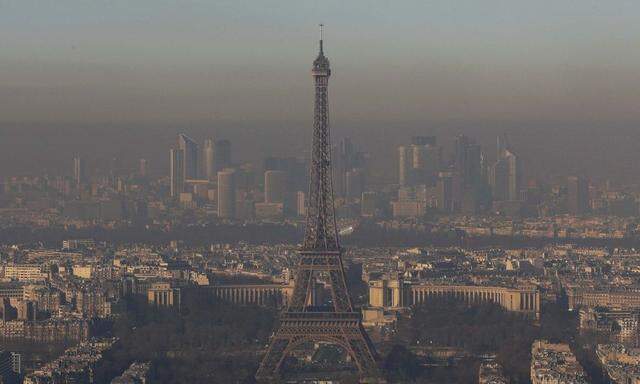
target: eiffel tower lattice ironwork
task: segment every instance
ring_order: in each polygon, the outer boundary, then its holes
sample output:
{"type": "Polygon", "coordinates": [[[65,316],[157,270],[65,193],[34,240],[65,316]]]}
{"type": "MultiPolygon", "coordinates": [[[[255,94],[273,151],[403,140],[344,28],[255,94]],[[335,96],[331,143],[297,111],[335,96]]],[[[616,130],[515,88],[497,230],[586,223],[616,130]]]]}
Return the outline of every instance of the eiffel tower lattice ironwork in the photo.
{"type": "Polygon", "coordinates": [[[263,382],[277,381],[280,377],[283,361],[294,349],[307,342],[324,342],[337,345],[344,349],[351,358],[358,370],[361,381],[375,381],[379,376],[375,350],[361,323],[361,316],[359,312],[354,311],[347,287],[335,217],[333,196],[327,86],[331,72],[329,62],[323,52],[322,27],[321,25],[320,51],[313,63],[312,73],[315,84],[315,102],[313,132],[312,162],[310,168],[310,181],[305,234],[303,245],[300,251],[295,280],[295,287],[286,309],[281,315],[278,329],[273,337],[256,375],[256,379],[263,382]],[[314,273],[322,273],[329,278],[332,306],[323,307],[311,305],[311,293],[314,282],[314,273]]]}

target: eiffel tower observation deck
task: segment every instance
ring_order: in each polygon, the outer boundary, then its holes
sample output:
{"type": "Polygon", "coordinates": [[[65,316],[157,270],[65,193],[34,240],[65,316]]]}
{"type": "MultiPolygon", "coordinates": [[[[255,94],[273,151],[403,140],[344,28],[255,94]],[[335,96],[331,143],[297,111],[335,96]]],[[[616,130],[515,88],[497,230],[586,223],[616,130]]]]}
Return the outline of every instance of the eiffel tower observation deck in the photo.
{"type": "Polygon", "coordinates": [[[346,282],[335,216],[332,176],[328,100],[328,82],[331,72],[329,59],[324,55],[322,29],[322,24],[318,55],[313,63],[312,72],[315,88],[315,106],[314,110],[312,156],[310,168],[310,180],[305,235],[299,256],[295,279],[295,288],[287,308],[281,315],[278,328],[270,342],[269,347],[256,374],[258,382],[281,382],[283,361],[297,348],[309,343],[325,343],[339,346],[349,356],[356,367],[361,382],[381,382],[375,349],[362,325],[360,312],[354,311],[346,282]],[[322,275],[330,283],[331,305],[322,306],[312,301],[312,288],[318,275],[322,275]]]}

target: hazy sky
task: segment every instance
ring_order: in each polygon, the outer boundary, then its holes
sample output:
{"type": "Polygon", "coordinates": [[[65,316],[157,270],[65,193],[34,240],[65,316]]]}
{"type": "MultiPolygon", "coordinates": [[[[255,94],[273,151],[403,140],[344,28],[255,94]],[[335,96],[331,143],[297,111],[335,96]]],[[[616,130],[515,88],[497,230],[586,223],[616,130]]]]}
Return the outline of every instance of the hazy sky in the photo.
{"type": "Polygon", "coordinates": [[[326,23],[325,46],[334,70],[331,83],[332,118],[347,121],[495,120],[502,121],[640,122],[640,1],[542,0],[521,1],[513,0],[374,1],[368,0],[281,1],[51,0],[0,0],[0,121],[27,122],[68,122],[303,121],[310,120],[312,90],[309,69],[317,49],[317,23],[326,23]]]}

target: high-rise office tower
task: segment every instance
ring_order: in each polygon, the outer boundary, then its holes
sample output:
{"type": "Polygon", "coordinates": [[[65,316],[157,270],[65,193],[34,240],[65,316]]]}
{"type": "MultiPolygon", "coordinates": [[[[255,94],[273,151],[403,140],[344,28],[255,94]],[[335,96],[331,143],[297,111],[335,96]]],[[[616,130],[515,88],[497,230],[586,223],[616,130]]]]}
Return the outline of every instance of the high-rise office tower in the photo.
{"type": "Polygon", "coordinates": [[[231,145],[230,141],[226,140],[214,140],[214,168],[216,171],[220,171],[231,166],[232,161],[231,150],[231,145]]]}
{"type": "Polygon", "coordinates": [[[350,139],[348,137],[341,140],[337,149],[334,153],[334,189],[337,196],[342,197],[346,196],[346,174],[351,167],[353,167],[354,159],[354,147],[350,139]]]}
{"type": "Polygon", "coordinates": [[[73,161],[73,167],[74,181],[76,190],[80,193],[82,186],[85,182],[85,169],[84,162],[80,155],[75,155],[73,161]]]}
{"type": "Polygon", "coordinates": [[[480,150],[480,166],[481,182],[483,183],[487,183],[488,185],[489,179],[489,171],[490,165],[484,152],[480,150]]]}
{"type": "Polygon", "coordinates": [[[283,171],[273,170],[265,171],[264,178],[264,199],[265,203],[285,203],[287,191],[287,173],[283,171]]]}
{"type": "Polygon", "coordinates": [[[413,157],[409,155],[408,147],[404,146],[398,146],[398,181],[400,186],[410,186],[410,170],[413,168],[411,167],[413,157]]]}
{"type": "Polygon", "coordinates": [[[509,166],[508,161],[504,158],[499,158],[490,170],[490,183],[492,190],[493,200],[500,201],[509,200],[509,166]]]}
{"type": "Polygon", "coordinates": [[[452,172],[440,172],[439,175],[436,187],[436,195],[437,207],[439,211],[444,212],[453,212],[455,208],[454,203],[454,176],[452,172]]]}
{"type": "Polygon", "coordinates": [[[264,171],[274,170],[287,172],[287,188],[292,191],[305,190],[308,188],[307,173],[307,167],[305,161],[294,157],[277,157],[271,156],[264,159],[264,171]]]}
{"type": "Polygon", "coordinates": [[[511,201],[518,201],[522,199],[520,195],[523,185],[523,177],[522,164],[521,160],[509,146],[506,135],[498,137],[497,141],[498,149],[498,159],[491,169],[490,176],[490,183],[492,188],[493,198],[496,201],[508,200],[511,201]]]}
{"type": "Polygon", "coordinates": [[[463,185],[467,187],[478,187],[482,180],[481,175],[482,153],[481,146],[475,143],[475,141],[464,135],[459,135],[455,138],[454,145],[454,168],[458,174],[463,180],[463,185]]]}
{"type": "Polygon", "coordinates": [[[339,146],[335,152],[334,169],[334,189],[338,197],[347,197],[347,180],[346,180],[348,172],[355,168],[363,169],[361,170],[366,173],[366,153],[357,151],[350,138],[347,137],[341,140],[339,146]]]}
{"type": "Polygon", "coordinates": [[[210,138],[205,140],[204,145],[204,167],[205,175],[208,180],[213,181],[217,176],[217,171],[219,171],[215,169],[215,158],[214,160],[215,152],[215,140],[210,138]]]}
{"type": "Polygon", "coordinates": [[[424,146],[428,145],[432,146],[436,146],[437,140],[436,141],[436,136],[413,136],[411,139],[411,144],[413,145],[424,146]]]}
{"type": "MultiPolygon", "coordinates": [[[[441,167],[442,148],[433,144],[436,141],[430,140],[426,144],[422,145],[414,144],[411,145],[412,156],[411,171],[411,176],[412,184],[418,185],[419,184],[434,185],[436,179],[441,167]]],[[[425,142],[424,139],[418,142],[425,142]]]]}
{"type": "Polygon", "coordinates": [[[223,170],[231,166],[231,143],[227,140],[217,140],[210,138],[205,140],[204,149],[204,169],[206,177],[210,180],[215,180],[218,172],[223,170]]]}
{"type": "Polygon", "coordinates": [[[516,200],[520,200],[520,191],[522,188],[522,175],[521,162],[520,158],[513,153],[509,148],[504,151],[504,158],[507,162],[508,166],[508,200],[514,201],[516,200]]]}
{"type": "Polygon", "coordinates": [[[346,172],[345,182],[345,197],[352,199],[361,198],[363,192],[365,187],[365,174],[363,169],[359,168],[354,168],[346,172]]]}
{"type": "Polygon", "coordinates": [[[236,172],[236,188],[239,190],[249,191],[255,187],[256,175],[255,166],[251,163],[244,163],[235,168],[236,172]]]}
{"type": "Polygon", "coordinates": [[[235,218],[236,198],[236,189],[235,170],[231,169],[225,169],[218,172],[217,179],[218,217],[223,218],[231,219],[235,218]]]}
{"type": "Polygon", "coordinates": [[[398,147],[398,179],[401,187],[407,187],[424,184],[431,186],[435,185],[439,172],[442,166],[442,147],[436,145],[436,140],[434,136],[416,136],[411,138],[411,144],[408,146],[402,146],[398,147]]]}
{"type": "Polygon", "coordinates": [[[454,165],[455,169],[459,174],[464,175],[464,171],[466,166],[467,154],[467,147],[470,145],[471,141],[467,136],[463,135],[457,135],[454,140],[454,165]]]}
{"type": "Polygon", "coordinates": [[[502,135],[497,136],[497,157],[498,159],[504,157],[504,151],[509,148],[509,142],[506,134],[502,134],[502,135]]]}
{"type": "Polygon", "coordinates": [[[589,186],[587,180],[578,176],[571,176],[567,178],[568,201],[568,209],[570,214],[577,215],[581,215],[587,213],[589,208],[589,186]]]}
{"type": "Polygon", "coordinates": [[[147,175],[147,160],[145,159],[139,159],[138,166],[138,176],[142,178],[145,178],[147,175]]]}
{"type": "Polygon", "coordinates": [[[184,179],[198,179],[198,145],[195,141],[185,134],[178,134],[178,148],[182,151],[183,159],[182,163],[183,169],[184,179]]]}
{"type": "Polygon", "coordinates": [[[182,149],[176,148],[171,148],[169,152],[170,156],[170,192],[171,196],[175,198],[179,197],[180,193],[183,192],[185,178],[184,177],[184,169],[183,162],[184,158],[182,149]]]}
{"type": "Polygon", "coordinates": [[[482,164],[483,162],[482,149],[480,145],[475,143],[471,143],[466,149],[466,162],[463,176],[465,185],[475,187],[479,186],[482,181],[482,164]]]}

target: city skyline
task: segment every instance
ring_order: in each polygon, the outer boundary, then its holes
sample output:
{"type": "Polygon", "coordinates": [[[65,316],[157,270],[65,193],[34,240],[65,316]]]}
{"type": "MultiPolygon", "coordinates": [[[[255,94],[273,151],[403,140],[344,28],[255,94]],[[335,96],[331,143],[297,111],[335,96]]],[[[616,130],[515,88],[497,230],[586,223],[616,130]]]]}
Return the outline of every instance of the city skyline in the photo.
{"type": "Polygon", "coordinates": [[[639,79],[633,75],[640,54],[631,49],[640,5],[632,3],[558,2],[409,2],[401,4],[276,1],[268,5],[234,1],[84,2],[65,0],[40,6],[27,0],[16,4],[0,2],[0,39],[7,37],[6,66],[0,66],[0,384],[106,383],[329,383],[640,384],[640,144],[639,79]],[[310,20],[329,18],[332,27],[313,38],[306,33],[310,20]]]}

